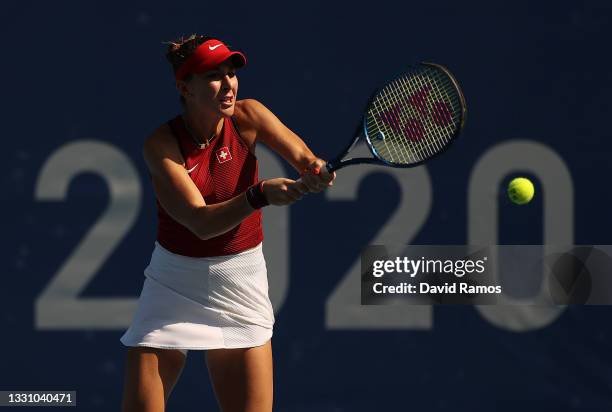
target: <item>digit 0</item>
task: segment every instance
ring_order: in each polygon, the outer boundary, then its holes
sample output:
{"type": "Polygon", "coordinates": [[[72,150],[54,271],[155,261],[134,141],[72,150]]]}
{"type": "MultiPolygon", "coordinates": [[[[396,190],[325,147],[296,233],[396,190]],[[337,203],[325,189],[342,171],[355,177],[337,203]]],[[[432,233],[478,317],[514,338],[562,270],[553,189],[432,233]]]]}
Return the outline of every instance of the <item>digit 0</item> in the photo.
{"type": "MultiPolygon", "coordinates": [[[[497,197],[490,195],[497,192],[503,179],[509,174],[516,171],[528,171],[537,176],[543,187],[543,205],[544,245],[572,245],[574,240],[574,204],[573,185],[570,173],[564,161],[550,148],[540,143],[524,140],[515,140],[495,146],[483,155],[474,167],[470,178],[468,192],[468,244],[477,245],[495,245],[499,243],[498,224],[499,215],[498,210],[497,197]]],[[[485,319],[497,327],[517,332],[523,332],[542,328],[550,324],[561,315],[566,307],[544,307],[512,305],[520,303],[503,294],[499,299],[508,306],[475,306],[485,319]]],[[[497,268],[492,269],[498,278],[497,268]]],[[[540,294],[544,290],[542,285],[540,294]]]]}

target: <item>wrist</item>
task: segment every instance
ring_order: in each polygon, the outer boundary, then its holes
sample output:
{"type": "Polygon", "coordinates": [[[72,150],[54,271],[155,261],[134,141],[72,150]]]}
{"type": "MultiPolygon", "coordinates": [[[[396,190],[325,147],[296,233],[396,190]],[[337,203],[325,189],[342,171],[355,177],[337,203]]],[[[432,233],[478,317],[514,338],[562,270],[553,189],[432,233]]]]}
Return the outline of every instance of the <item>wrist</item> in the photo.
{"type": "Polygon", "coordinates": [[[249,187],[246,192],[246,197],[247,201],[251,207],[255,210],[259,209],[270,204],[268,201],[263,190],[265,180],[263,180],[249,187]]]}

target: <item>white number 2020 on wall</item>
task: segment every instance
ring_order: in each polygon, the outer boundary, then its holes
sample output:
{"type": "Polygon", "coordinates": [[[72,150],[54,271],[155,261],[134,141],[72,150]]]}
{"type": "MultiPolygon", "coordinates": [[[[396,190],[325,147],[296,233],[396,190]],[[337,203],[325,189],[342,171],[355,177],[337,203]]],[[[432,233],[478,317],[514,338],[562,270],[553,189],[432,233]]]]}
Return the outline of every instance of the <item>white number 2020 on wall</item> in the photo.
{"type": "MultiPolygon", "coordinates": [[[[52,277],[35,302],[35,328],[40,329],[125,329],[130,323],[138,301],[134,298],[78,298],[80,294],[132,228],[141,209],[142,189],[138,173],[129,157],[109,143],[93,140],[79,140],[62,145],[44,163],[36,182],[35,197],[36,201],[64,201],[71,181],[80,173],[89,172],[98,174],[109,186],[110,200],[106,209],[52,277]]],[[[497,244],[498,205],[495,193],[504,177],[516,170],[529,171],[540,179],[544,190],[544,224],[545,244],[573,244],[573,186],[570,173],[562,159],[548,147],[532,141],[516,140],[495,145],[481,157],[473,169],[468,186],[468,244],[497,244]]],[[[359,256],[355,260],[324,303],[326,328],[332,330],[372,330],[381,329],[428,330],[433,327],[433,310],[431,306],[360,306],[359,256]]],[[[403,193],[419,193],[419,197],[402,196],[402,201],[370,243],[408,244],[427,221],[432,205],[432,184],[425,165],[409,170],[379,168],[375,171],[387,173],[396,179],[403,193]]],[[[265,250],[269,272],[270,296],[277,313],[286,299],[290,278],[290,224],[288,208],[266,208],[264,212],[265,250]]],[[[524,306],[476,306],[484,319],[497,327],[518,332],[544,327],[559,316],[563,308],[539,308],[524,306]]],[[[342,182],[326,193],[330,201],[346,201],[355,198],[360,181],[373,171],[371,167],[346,169],[342,176],[342,182]]],[[[259,147],[261,177],[275,177],[285,175],[282,163],[269,149],[259,147]]]]}

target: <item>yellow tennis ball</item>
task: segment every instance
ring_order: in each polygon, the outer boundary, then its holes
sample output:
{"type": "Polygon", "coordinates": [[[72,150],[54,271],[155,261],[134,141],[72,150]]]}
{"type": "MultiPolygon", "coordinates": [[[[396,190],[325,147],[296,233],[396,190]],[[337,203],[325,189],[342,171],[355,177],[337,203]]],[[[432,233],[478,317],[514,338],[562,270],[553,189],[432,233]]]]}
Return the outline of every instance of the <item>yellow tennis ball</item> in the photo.
{"type": "Polygon", "coordinates": [[[522,205],[530,202],[534,195],[534,185],[529,179],[522,177],[512,179],[508,186],[507,192],[510,199],[514,204],[522,205]]]}

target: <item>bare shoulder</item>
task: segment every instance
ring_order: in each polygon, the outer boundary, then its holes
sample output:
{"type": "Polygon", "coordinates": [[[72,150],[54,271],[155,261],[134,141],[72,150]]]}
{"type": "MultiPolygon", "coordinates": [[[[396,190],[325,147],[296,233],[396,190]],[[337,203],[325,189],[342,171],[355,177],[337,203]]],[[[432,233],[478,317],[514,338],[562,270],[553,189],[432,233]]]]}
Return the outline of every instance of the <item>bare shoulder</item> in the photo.
{"type": "Polygon", "coordinates": [[[243,99],[236,102],[233,116],[235,120],[241,135],[247,142],[250,148],[254,145],[261,122],[261,113],[265,108],[260,102],[254,99],[243,99]]]}
{"type": "Polygon", "coordinates": [[[166,158],[184,166],[184,160],[181,154],[176,139],[167,123],[160,126],[149,136],[145,139],[143,146],[143,155],[148,166],[151,172],[166,158]]]}
{"type": "Polygon", "coordinates": [[[252,128],[257,129],[258,124],[261,122],[261,114],[268,109],[260,102],[254,99],[244,99],[236,102],[234,114],[234,117],[237,122],[245,128],[252,128]]]}

